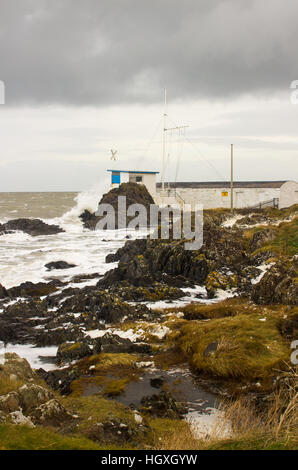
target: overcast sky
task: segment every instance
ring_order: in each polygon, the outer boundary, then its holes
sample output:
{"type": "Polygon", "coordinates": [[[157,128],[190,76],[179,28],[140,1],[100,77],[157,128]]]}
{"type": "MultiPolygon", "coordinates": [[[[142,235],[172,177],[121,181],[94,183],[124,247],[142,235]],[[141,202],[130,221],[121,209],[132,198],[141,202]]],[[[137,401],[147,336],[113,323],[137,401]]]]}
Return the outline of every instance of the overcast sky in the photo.
{"type": "Polygon", "coordinates": [[[291,103],[291,82],[298,78],[297,48],[298,40],[298,0],[6,0],[0,0],[0,79],[5,85],[5,104],[0,106],[0,191],[82,190],[100,182],[111,165],[110,148],[118,149],[117,168],[122,169],[161,170],[162,141],[163,88],[168,90],[168,126],[187,125],[186,137],[168,133],[167,179],[184,181],[219,180],[229,177],[229,145],[235,143],[235,176],[237,180],[297,179],[298,135],[298,105],[291,103]]]}

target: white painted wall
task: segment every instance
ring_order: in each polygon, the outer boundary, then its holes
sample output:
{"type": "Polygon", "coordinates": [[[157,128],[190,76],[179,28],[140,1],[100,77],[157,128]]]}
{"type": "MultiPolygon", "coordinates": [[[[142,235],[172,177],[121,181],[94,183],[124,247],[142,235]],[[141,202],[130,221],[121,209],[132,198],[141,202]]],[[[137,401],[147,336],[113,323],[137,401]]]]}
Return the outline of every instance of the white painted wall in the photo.
{"type": "Polygon", "coordinates": [[[129,176],[129,181],[131,181],[136,182],[136,178],[137,176],[141,176],[143,181],[138,184],[142,184],[146,186],[150,194],[154,197],[156,193],[156,174],[146,173],[131,173],[129,176]]]}
{"type": "Polygon", "coordinates": [[[294,204],[298,204],[298,183],[293,181],[290,181],[283,184],[280,189],[280,193],[279,208],[285,208],[289,207],[294,204]]]}
{"type": "MultiPolygon", "coordinates": [[[[177,192],[182,198],[186,204],[191,204],[193,210],[196,204],[203,204],[204,209],[223,208],[230,208],[231,204],[230,195],[230,187],[225,188],[177,188],[177,192]],[[228,193],[228,196],[224,196],[223,193],[228,193]]],[[[280,188],[234,188],[234,208],[242,208],[252,206],[265,201],[280,197],[280,188]]],[[[170,191],[170,196],[172,195],[170,191]]]]}

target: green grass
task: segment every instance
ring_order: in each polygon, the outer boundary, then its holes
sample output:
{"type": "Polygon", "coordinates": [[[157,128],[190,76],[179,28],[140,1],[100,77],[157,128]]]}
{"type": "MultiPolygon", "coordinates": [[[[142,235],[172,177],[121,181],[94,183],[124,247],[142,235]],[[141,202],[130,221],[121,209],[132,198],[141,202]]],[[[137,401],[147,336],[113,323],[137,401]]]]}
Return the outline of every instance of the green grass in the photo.
{"type": "Polygon", "coordinates": [[[232,439],[220,440],[204,447],[205,450],[297,450],[298,446],[297,441],[293,440],[289,440],[285,438],[275,438],[269,434],[265,434],[263,435],[249,435],[236,438],[232,439]]]}
{"type": "Polygon", "coordinates": [[[241,314],[234,317],[229,317],[222,319],[214,319],[207,322],[189,321],[182,326],[180,334],[176,339],[180,348],[188,359],[192,367],[199,371],[202,371],[211,375],[226,378],[266,379],[272,375],[274,369],[282,367],[283,362],[289,360],[289,346],[282,338],[277,327],[281,314],[267,310],[266,321],[259,321],[265,315],[264,310],[262,315],[256,313],[247,315],[241,314]],[[213,342],[218,342],[219,346],[216,351],[207,356],[204,353],[208,345],[213,342]]]}
{"type": "Polygon", "coordinates": [[[251,238],[254,232],[258,230],[262,230],[264,228],[271,228],[275,232],[275,236],[273,240],[265,244],[260,248],[253,253],[256,254],[263,251],[271,251],[278,255],[293,256],[298,254],[298,217],[296,217],[290,222],[285,222],[281,223],[278,227],[272,226],[263,227],[259,227],[256,229],[250,230],[246,232],[246,237],[251,238]]]}
{"type": "Polygon", "coordinates": [[[66,437],[45,428],[38,427],[34,428],[30,428],[26,426],[6,425],[0,425],[0,450],[99,450],[104,448],[84,437],[66,437]]]}

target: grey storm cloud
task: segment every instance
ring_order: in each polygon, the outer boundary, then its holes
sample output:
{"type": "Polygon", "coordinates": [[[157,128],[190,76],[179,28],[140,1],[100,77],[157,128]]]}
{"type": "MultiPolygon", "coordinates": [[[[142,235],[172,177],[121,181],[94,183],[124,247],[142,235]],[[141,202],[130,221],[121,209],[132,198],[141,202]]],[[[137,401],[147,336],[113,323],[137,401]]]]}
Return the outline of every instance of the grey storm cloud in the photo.
{"type": "Polygon", "coordinates": [[[287,90],[291,81],[297,78],[298,0],[167,0],[0,0],[0,79],[6,83],[6,105],[35,104],[93,105],[97,106],[124,103],[153,103],[161,100],[162,87],[167,86],[171,94],[171,99],[218,98],[223,99],[248,93],[258,93],[269,94],[287,90]]]}

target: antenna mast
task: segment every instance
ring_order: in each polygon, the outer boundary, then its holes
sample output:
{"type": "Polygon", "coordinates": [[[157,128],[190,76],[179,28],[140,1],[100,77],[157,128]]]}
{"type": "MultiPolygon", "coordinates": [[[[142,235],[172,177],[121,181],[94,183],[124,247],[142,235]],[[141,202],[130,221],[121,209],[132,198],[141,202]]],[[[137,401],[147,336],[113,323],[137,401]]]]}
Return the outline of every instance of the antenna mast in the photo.
{"type": "Polygon", "coordinates": [[[166,132],[169,131],[185,129],[186,128],[190,126],[179,126],[171,128],[167,128],[166,126],[167,120],[167,90],[165,87],[164,92],[164,103],[163,124],[163,146],[162,167],[162,190],[161,194],[162,198],[162,202],[163,204],[165,193],[165,176],[166,156],[166,132]]]}
{"type": "Polygon", "coordinates": [[[164,195],[165,175],[165,165],[166,141],[166,120],[167,116],[166,112],[167,102],[167,90],[165,87],[164,94],[164,105],[163,124],[163,147],[162,166],[162,202],[163,200],[164,195]]]}

